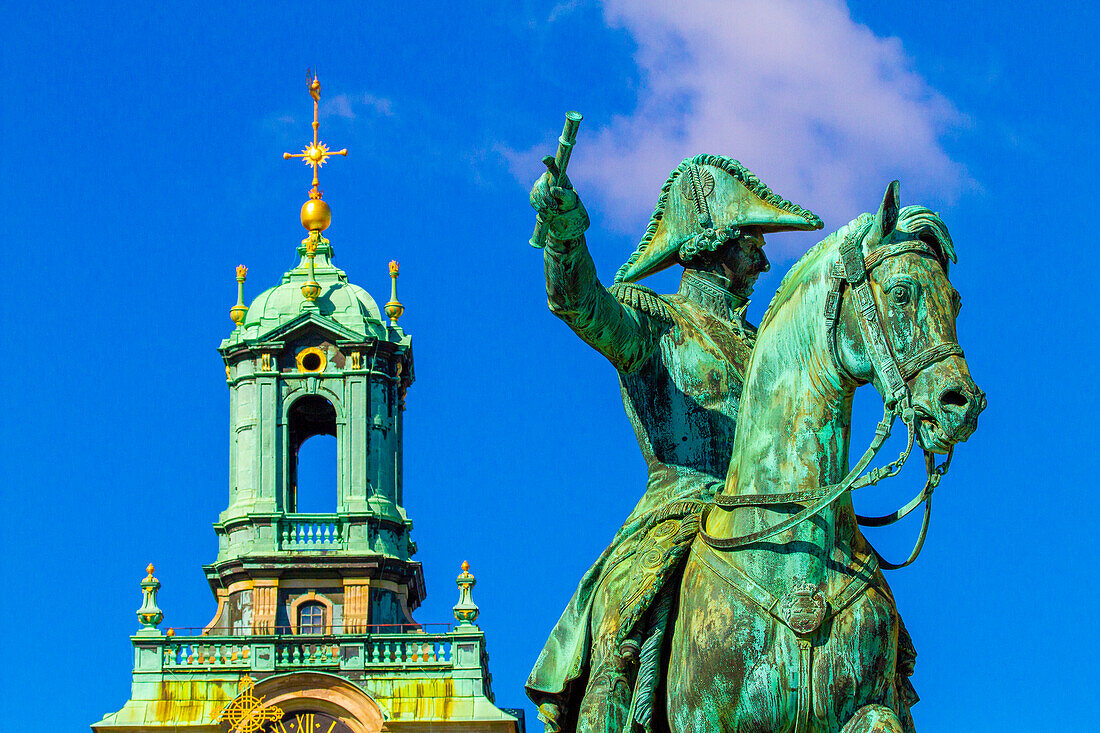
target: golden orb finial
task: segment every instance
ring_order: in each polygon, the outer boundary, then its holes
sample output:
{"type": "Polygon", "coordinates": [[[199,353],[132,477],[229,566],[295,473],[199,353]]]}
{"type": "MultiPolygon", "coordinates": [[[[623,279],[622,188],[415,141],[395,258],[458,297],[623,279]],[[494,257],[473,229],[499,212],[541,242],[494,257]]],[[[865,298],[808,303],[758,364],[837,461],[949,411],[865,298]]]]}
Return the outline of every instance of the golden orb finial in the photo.
{"type": "Polygon", "coordinates": [[[399,275],[399,265],[398,261],[394,260],[389,262],[389,271],[391,279],[391,296],[390,301],[385,304],[385,313],[395,325],[397,321],[404,312],[404,305],[398,300],[396,283],[399,275]]]}
{"type": "Polygon", "coordinates": [[[468,562],[464,560],[461,565],[461,568],[464,573],[469,571],[470,566],[468,562]]]}
{"type": "Polygon", "coordinates": [[[331,211],[327,203],[322,201],[322,192],[319,188],[318,169],[333,155],[347,156],[347,149],[331,152],[326,144],[318,140],[319,121],[318,114],[320,95],[320,84],[315,74],[309,84],[309,91],[314,103],[313,140],[304,147],[301,153],[294,154],[288,153],[283,154],[284,159],[302,158],[304,163],[312,167],[313,171],[312,187],[309,193],[309,199],[301,208],[301,223],[309,231],[324,231],[331,222],[331,211]]]}
{"type": "Polygon", "coordinates": [[[151,562],[146,569],[149,577],[150,579],[153,575],[155,568],[154,566],[151,562]]]}

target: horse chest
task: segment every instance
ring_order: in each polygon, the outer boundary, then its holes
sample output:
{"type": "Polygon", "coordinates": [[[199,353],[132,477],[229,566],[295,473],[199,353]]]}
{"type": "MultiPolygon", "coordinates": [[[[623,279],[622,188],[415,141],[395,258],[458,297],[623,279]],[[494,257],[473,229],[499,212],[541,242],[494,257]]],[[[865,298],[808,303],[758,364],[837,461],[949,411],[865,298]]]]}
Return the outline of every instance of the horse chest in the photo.
{"type": "Polygon", "coordinates": [[[743,733],[786,731],[839,731],[858,709],[870,703],[895,705],[894,669],[897,655],[898,619],[890,596],[874,584],[853,586],[853,592],[830,599],[840,610],[804,636],[777,618],[786,614],[765,594],[752,591],[751,582],[714,561],[717,557],[693,552],[684,574],[682,595],[698,601],[682,606],[676,626],[670,672],[669,714],[682,730],[733,730],[743,733]]]}

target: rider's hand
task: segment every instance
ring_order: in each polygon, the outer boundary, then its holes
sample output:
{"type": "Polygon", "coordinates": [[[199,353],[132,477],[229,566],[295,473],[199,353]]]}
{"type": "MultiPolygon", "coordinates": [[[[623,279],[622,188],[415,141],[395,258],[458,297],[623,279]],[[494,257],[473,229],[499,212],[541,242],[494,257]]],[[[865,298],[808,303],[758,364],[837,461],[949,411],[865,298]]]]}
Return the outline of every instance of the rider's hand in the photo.
{"type": "Polygon", "coordinates": [[[563,175],[559,178],[558,184],[551,186],[551,174],[547,171],[536,182],[530,193],[530,201],[532,206],[539,214],[546,224],[548,232],[553,238],[563,241],[579,238],[589,226],[589,217],[583,205],[573,189],[567,176],[563,175]]]}

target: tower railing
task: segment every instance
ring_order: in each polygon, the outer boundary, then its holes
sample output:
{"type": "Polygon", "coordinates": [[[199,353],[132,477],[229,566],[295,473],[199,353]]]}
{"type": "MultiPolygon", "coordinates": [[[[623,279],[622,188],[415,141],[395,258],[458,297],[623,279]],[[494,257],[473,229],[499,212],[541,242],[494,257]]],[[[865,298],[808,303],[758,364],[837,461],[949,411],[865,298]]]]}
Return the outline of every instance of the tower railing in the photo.
{"type": "Polygon", "coordinates": [[[483,634],[477,627],[467,626],[430,634],[422,629],[408,631],[388,630],[372,633],[342,634],[280,634],[237,636],[199,634],[187,636],[176,633],[159,637],[134,637],[135,647],[144,652],[145,664],[158,667],[164,672],[209,671],[278,672],[320,668],[374,670],[418,668],[444,670],[454,669],[462,654],[459,648],[460,643],[471,654],[476,652],[478,659],[457,666],[480,666],[480,651],[483,647],[483,634]]]}
{"type": "Polygon", "coordinates": [[[277,531],[277,550],[288,551],[337,551],[346,549],[347,541],[347,519],[339,514],[314,514],[296,513],[287,515],[279,520],[277,531]]]}

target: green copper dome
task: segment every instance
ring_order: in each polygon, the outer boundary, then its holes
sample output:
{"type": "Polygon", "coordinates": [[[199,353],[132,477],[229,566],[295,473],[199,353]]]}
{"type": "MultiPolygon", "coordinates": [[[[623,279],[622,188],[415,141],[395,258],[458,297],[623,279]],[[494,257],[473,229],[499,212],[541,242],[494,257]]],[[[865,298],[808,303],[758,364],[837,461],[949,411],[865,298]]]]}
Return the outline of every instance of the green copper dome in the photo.
{"type": "Polygon", "coordinates": [[[231,333],[222,346],[227,346],[243,341],[263,340],[269,334],[306,313],[314,313],[331,320],[363,339],[372,337],[387,338],[387,330],[379,306],[366,290],[349,282],[345,273],[332,264],[333,250],[327,239],[320,238],[314,263],[314,279],[320,286],[320,294],[313,303],[304,296],[301,286],[309,280],[309,266],[305,242],[297,249],[301,258],[298,265],[285,273],[280,284],[259,294],[249,306],[242,325],[231,333]]]}

